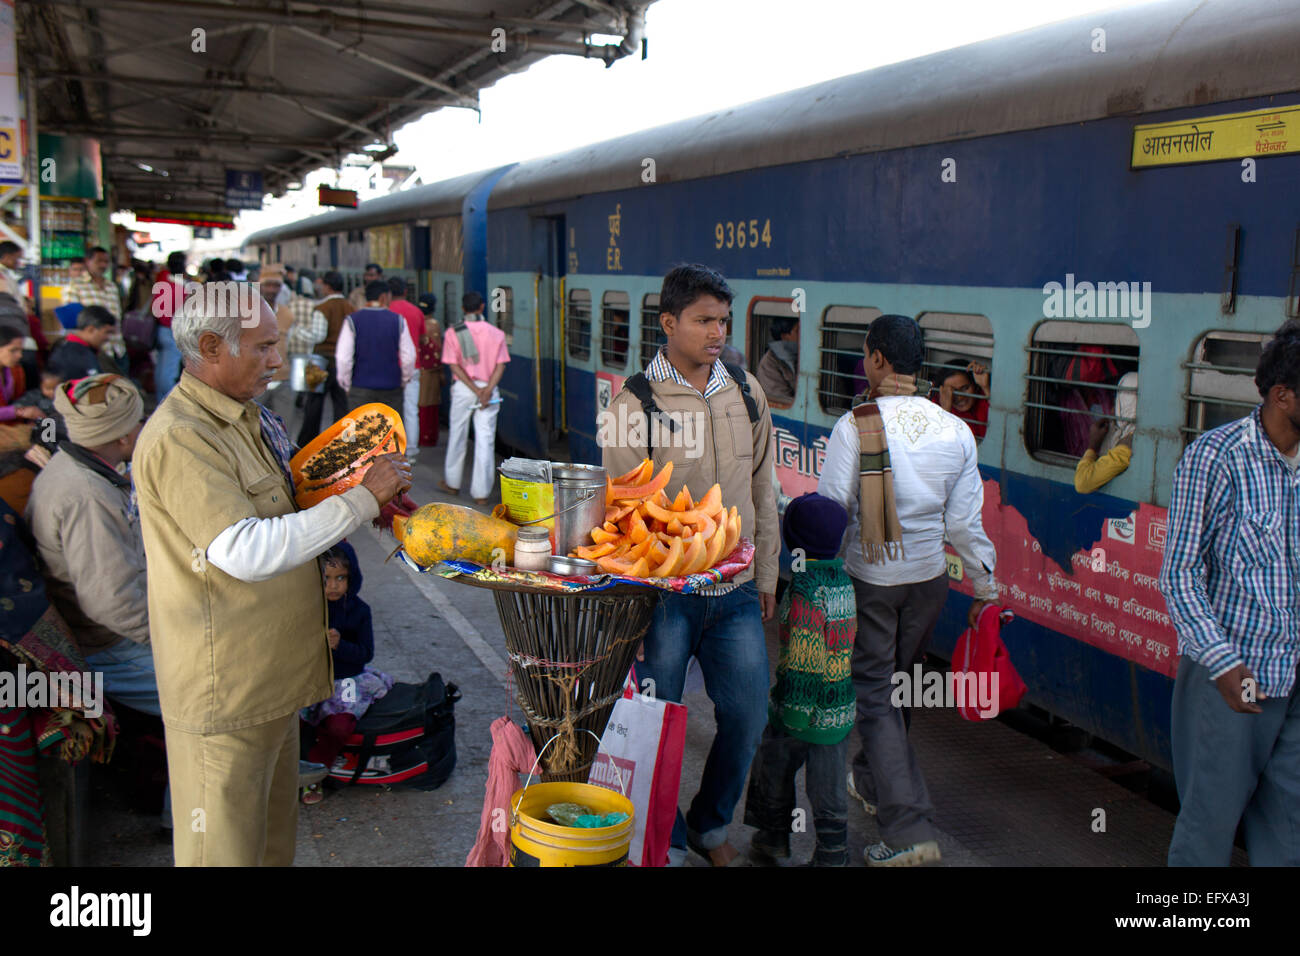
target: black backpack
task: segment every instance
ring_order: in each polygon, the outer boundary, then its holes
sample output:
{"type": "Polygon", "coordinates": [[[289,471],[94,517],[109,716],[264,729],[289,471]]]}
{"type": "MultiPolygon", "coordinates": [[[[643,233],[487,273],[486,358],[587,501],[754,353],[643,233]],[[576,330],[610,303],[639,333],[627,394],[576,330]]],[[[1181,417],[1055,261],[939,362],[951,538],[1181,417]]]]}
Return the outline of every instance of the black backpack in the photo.
{"type": "Polygon", "coordinates": [[[461,696],[455,684],[444,684],[439,673],[433,672],[423,684],[395,683],[385,696],[374,702],[359,721],[341,753],[343,764],[330,772],[330,779],[338,783],[399,786],[423,790],[435,790],[448,779],[456,762],[454,735],[454,706],[461,696]]]}
{"type": "MultiPolygon", "coordinates": [[[[625,380],[624,385],[639,401],[649,422],[659,418],[662,427],[667,427],[670,432],[675,432],[679,426],[677,421],[670,416],[663,413],[655,401],[649,381],[643,372],[639,372],[625,380]]],[[[759,411],[751,390],[746,373],[740,366],[730,363],[723,363],[730,376],[739,385],[751,425],[759,422],[759,411]]],[[[653,429],[647,429],[647,453],[652,456],[653,452],[653,429]]]]}

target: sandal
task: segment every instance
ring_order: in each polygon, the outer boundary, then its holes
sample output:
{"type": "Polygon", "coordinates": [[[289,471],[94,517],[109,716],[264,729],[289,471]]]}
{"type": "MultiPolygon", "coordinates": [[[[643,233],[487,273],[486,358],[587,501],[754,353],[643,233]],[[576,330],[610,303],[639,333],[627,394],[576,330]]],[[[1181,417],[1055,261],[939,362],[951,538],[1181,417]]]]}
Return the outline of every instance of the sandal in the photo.
{"type": "Polygon", "coordinates": [[[302,803],[305,805],[313,805],[317,804],[323,800],[323,793],[320,788],[319,784],[314,784],[303,788],[301,796],[302,803]]]}
{"type": "Polygon", "coordinates": [[[726,842],[710,851],[692,839],[688,837],[688,845],[691,850],[703,857],[712,867],[749,867],[755,865],[746,856],[726,842]],[[726,847],[731,849],[736,855],[725,864],[718,863],[711,854],[726,847]]]}

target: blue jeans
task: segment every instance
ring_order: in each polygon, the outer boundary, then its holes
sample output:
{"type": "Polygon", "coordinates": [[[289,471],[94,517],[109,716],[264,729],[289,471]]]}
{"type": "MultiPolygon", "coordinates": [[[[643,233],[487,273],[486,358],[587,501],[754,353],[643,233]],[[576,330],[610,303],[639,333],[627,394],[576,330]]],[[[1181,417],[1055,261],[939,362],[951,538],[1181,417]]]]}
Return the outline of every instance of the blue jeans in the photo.
{"type": "Polygon", "coordinates": [[[175,342],[171,327],[160,326],[156,328],[159,353],[159,363],[155,373],[155,391],[158,402],[162,401],[178,381],[181,369],[181,354],[175,342]]]}
{"type": "Polygon", "coordinates": [[[140,712],[161,716],[156,677],[151,648],[126,639],[109,648],[86,656],[87,665],[91,670],[103,673],[105,694],[140,712]]]}
{"type": "Polygon", "coordinates": [[[665,700],[680,702],[690,656],[695,656],[700,664],[708,695],[715,707],[717,732],[706,761],[700,787],[684,820],[679,811],[673,833],[672,846],[685,848],[689,831],[690,841],[711,850],[723,844],[767,719],[769,667],[757,588],[752,580],[719,597],[673,594],[664,594],[644,639],[645,661],[635,663],[637,680],[644,692],[665,700]]]}

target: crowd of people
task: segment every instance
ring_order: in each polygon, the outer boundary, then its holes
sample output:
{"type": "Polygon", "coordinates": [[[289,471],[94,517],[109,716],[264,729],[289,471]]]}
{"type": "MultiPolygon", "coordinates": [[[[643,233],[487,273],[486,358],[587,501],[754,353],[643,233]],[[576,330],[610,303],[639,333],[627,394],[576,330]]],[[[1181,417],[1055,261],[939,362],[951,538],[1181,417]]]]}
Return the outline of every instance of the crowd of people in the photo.
{"type": "MultiPolygon", "coordinates": [[[[154,396],[112,358],[126,302],[105,292],[103,250],[91,250],[74,289],[77,331],[43,354],[29,391],[23,363],[33,328],[18,300],[0,298],[0,573],[3,664],[100,673],[112,701],[164,719],[174,857],[179,865],[291,863],[299,803],[321,799],[303,778],[329,771],[369,703],[385,695],[393,680],[376,667],[371,610],[361,597],[362,567],[347,538],[411,485],[410,459],[437,441],[439,375],[451,374],[450,428],[441,488],[459,495],[471,419],[476,433],[469,493],[481,505],[491,497],[495,424],[509,351],[477,291],[464,294],[461,318],[443,334],[430,293],[410,302],[406,283],[371,264],[361,293],[346,297],[340,274],[261,265],[255,300],[200,296],[194,308],[152,286],[148,307],[167,334],[151,338],[154,396]],[[357,486],[303,510],[295,506],[289,457],[318,433],[327,395],[335,417],[375,400],[402,410],[412,440],[407,454],[379,456],[357,486]],[[320,385],[284,375],[287,355],[319,368],[320,385]],[[303,422],[295,443],[282,416],[301,400],[303,422]],[[163,374],[171,347],[178,355],[176,381],[163,374]]],[[[775,348],[754,376],[725,357],[732,291],[720,273],[686,264],[665,276],[659,303],[666,343],[611,401],[614,421],[661,413],[696,419],[705,445],[652,445],[656,430],[630,427],[602,444],[607,473],[628,473],[645,457],[674,468],[668,493],[718,483],[756,546],[752,565],[732,580],[688,594],[664,593],[638,653],[637,677],[663,699],[681,700],[691,659],[698,660],[718,724],[697,793],[674,823],[671,863],[694,851],[715,867],[788,858],[798,769],[814,809],[815,865],[846,866],[848,799],[876,817],[881,839],[864,852],[868,866],[911,866],[941,859],[934,810],[892,679],[923,656],[950,591],[945,546],[957,551],[973,589],[969,625],[998,600],[995,548],[984,531],[976,430],[987,423],[988,369],[973,363],[927,383],[924,334],[912,317],[882,314],[865,331],[860,393],[831,431],[817,488],[776,513],[772,404],[764,383],[783,388],[797,361],[797,321],[773,326],[775,348]],[[728,829],[743,796],[745,820],[757,829],[746,856],[728,842],[728,829]],[[776,619],[781,640],[772,684],[763,622],[776,619]],[[782,541],[792,556],[790,585],[776,598],[782,541]]],[[[1181,641],[1173,716],[1175,769],[1182,801],[1170,863],[1227,863],[1239,819],[1253,862],[1300,862],[1291,822],[1297,802],[1296,555],[1300,547],[1300,323],[1290,322],[1266,346],[1256,376],[1263,405],[1191,443],[1176,471],[1161,586],[1181,641]]],[[[115,744],[112,718],[66,700],[35,710],[0,707],[0,768],[23,787],[0,787],[0,860],[37,863],[47,858],[31,740],[67,759],[107,759],[115,744]]],[[[1118,379],[1114,435],[1094,424],[1076,482],[1093,483],[1127,462],[1135,419],[1136,376],[1118,379]]],[[[207,263],[205,282],[250,281],[241,262],[207,263]]],[[[1079,371],[1090,382],[1106,372],[1087,353],[1079,371]]],[[[169,279],[188,276],[183,257],[169,258],[169,279]]]]}

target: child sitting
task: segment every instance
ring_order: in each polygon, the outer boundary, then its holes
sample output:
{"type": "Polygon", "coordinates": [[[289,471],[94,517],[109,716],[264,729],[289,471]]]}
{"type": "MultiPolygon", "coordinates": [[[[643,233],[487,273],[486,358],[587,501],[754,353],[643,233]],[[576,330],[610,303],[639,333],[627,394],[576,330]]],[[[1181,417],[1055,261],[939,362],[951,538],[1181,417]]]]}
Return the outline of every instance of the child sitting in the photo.
{"type": "MultiPolygon", "coordinates": [[[[59,373],[47,369],[41,373],[39,387],[30,389],[23,393],[13,404],[17,407],[34,407],[40,410],[46,418],[54,423],[54,429],[38,427],[35,432],[35,441],[52,453],[57,450],[58,442],[67,439],[66,425],[62,417],[55,408],[53,401],[57,385],[61,382],[59,373]]],[[[43,424],[43,420],[38,420],[38,424],[43,424]]]]}
{"type": "MultiPolygon", "coordinates": [[[[307,759],[330,768],[334,765],[348,738],[372,702],[384,696],[393,685],[392,678],[370,666],[374,648],[370,607],[358,596],[363,578],[354,551],[344,540],[322,556],[325,595],[328,602],[328,639],[334,666],[334,693],[330,698],[302,711],[303,720],[316,727],[316,739],[307,759]]],[[[321,798],[320,791],[313,787],[303,792],[304,803],[317,803],[321,798]]]]}
{"type": "Polygon", "coordinates": [[[848,737],[855,719],[856,699],[851,680],[850,662],[856,634],[856,596],[838,553],[848,517],[841,504],[813,492],[795,499],[787,506],[782,527],[784,539],[793,556],[791,580],[779,608],[780,654],[769,705],[769,720],[752,766],[744,822],[759,829],[751,841],[751,860],[767,866],[790,856],[790,836],[796,806],[795,775],[806,762],[805,782],[817,834],[813,866],[847,866],[847,796],[844,784],[848,737]]]}

